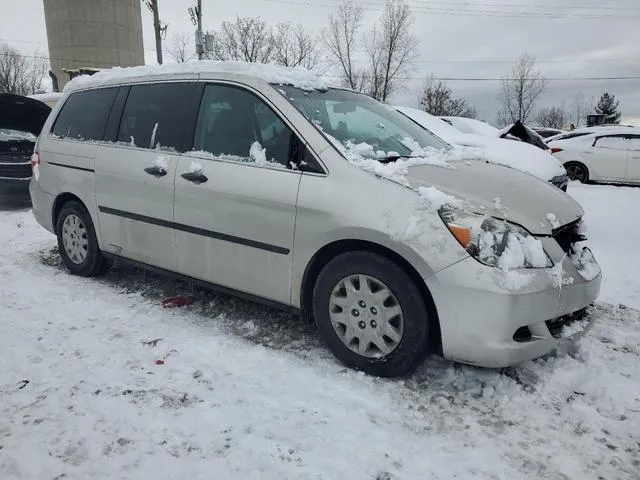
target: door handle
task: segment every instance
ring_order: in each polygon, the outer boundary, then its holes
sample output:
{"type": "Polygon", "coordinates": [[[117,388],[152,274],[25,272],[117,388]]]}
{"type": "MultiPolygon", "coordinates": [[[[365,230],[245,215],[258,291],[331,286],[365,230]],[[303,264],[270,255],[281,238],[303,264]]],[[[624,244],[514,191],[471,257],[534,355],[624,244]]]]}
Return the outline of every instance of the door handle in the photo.
{"type": "Polygon", "coordinates": [[[201,171],[198,171],[194,172],[187,172],[182,174],[181,177],[191,182],[196,184],[200,184],[205,182],[208,181],[208,177],[206,177],[201,171]]]}
{"type": "Polygon", "coordinates": [[[167,173],[166,169],[163,168],[158,166],[152,166],[144,169],[145,172],[157,178],[161,177],[166,175],[167,173]]]}

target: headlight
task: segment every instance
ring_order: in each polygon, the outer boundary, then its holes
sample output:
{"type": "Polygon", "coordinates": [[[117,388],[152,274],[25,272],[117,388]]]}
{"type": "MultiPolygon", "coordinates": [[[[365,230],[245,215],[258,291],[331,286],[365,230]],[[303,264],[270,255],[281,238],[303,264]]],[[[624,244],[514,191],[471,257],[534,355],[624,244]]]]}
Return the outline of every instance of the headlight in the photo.
{"type": "Polygon", "coordinates": [[[553,266],[540,241],[519,225],[487,215],[482,215],[446,206],[439,210],[442,219],[453,235],[471,256],[485,264],[507,270],[517,268],[545,268],[553,266]]]}

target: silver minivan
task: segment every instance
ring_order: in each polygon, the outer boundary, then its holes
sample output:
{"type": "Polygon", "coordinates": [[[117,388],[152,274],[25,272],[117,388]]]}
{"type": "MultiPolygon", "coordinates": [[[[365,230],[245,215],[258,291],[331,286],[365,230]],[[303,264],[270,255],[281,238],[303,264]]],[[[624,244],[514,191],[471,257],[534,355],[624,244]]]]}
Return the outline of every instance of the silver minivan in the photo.
{"type": "Polygon", "coordinates": [[[327,86],[310,71],[252,64],[199,62],[193,64],[117,69],[73,80],[42,128],[32,160],[33,174],[30,187],[34,216],[43,227],[57,235],[60,255],[71,273],[89,277],[104,273],[116,258],[270,304],[296,310],[315,321],[320,336],[336,357],[347,365],[375,375],[392,376],[408,373],[428,353],[438,353],[449,359],[489,367],[504,367],[545,354],[590,325],[585,312],[600,291],[600,269],[584,242],[581,207],[564,192],[528,174],[466,156],[389,107],[362,94],[327,86]]]}

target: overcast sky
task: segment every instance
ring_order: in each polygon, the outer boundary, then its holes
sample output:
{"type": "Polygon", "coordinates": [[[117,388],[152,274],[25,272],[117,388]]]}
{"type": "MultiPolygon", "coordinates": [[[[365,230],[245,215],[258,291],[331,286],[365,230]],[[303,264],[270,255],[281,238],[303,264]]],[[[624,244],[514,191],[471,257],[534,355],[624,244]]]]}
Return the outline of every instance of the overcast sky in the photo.
{"type": "MultiPolygon", "coordinates": [[[[597,97],[605,90],[619,98],[624,117],[640,117],[640,79],[614,80],[587,80],[588,77],[640,77],[640,0],[407,0],[413,9],[415,20],[413,32],[420,40],[420,56],[415,65],[414,79],[407,81],[404,90],[391,99],[397,103],[413,106],[417,105],[419,92],[425,77],[485,78],[496,79],[505,74],[520,54],[526,52],[537,58],[539,68],[549,80],[546,92],[540,100],[538,107],[564,103],[569,107],[576,92],[581,90],[587,99],[597,97]]],[[[259,16],[268,22],[292,21],[318,32],[327,22],[327,18],[340,0],[203,0],[203,24],[208,29],[216,29],[223,20],[230,20],[237,16],[259,16]]],[[[0,0],[0,38],[24,53],[47,52],[46,33],[42,0],[0,0]]],[[[452,80],[447,82],[457,96],[461,96],[477,107],[482,118],[493,122],[499,105],[496,98],[499,90],[498,81],[470,81],[452,80]]],[[[186,9],[196,4],[196,0],[159,0],[161,19],[169,24],[168,43],[177,32],[194,32],[186,9]]],[[[147,63],[155,63],[155,57],[151,14],[143,7],[144,46],[147,63]]],[[[382,13],[383,0],[363,0],[366,10],[366,30],[372,25],[382,13]]]]}

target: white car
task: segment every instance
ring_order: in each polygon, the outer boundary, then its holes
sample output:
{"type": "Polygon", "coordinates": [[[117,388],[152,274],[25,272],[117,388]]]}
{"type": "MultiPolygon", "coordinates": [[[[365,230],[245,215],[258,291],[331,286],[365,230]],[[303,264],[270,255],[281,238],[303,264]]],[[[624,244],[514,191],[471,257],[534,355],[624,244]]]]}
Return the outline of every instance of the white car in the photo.
{"type": "Polygon", "coordinates": [[[620,126],[622,127],[592,128],[586,128],[578,130],[556,137],[548,142],[554,156],[563,163],[570,179],[585,183],[589,181],[600,182],[625,183],[640,183],[640,128],[636,127],[620,126]]]}
{"type": "Polygon", "coordinates": [[[457,117],[447,117],[447,119],[454,120],[451,124],[424,111],[408,107],[395,107],[402,113],[424,128],[448,143],[456,146],[472,148],[486,161],[510,167],[535,176],[560,188],[566,190],[568,179],[565,169],[551,154],[527,143],[504,139],[498,136],[499,130],[486,123],[471,119],[461,119],[457,117]],[[470,133],[472,129],[466,128],[462,131],[455,126],[473,125],[477,127],[476,133],[483,130],[486,134],[470,133]]]}

